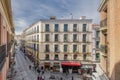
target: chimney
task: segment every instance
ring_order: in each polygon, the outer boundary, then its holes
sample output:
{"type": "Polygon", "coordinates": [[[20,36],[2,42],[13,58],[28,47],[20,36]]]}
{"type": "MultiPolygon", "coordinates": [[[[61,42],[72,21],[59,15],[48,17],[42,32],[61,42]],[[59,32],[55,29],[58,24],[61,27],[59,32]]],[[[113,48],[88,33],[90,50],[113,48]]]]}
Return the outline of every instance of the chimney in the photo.
{"type": "Polygon", "coordinates": [[[86,19],[86,16],[82,16],[81,15],[80,20],[82,19],[86,19]]]}
{"type": "Polygon", "coordinates": [[[54,16],[50,16],[50,20],[55,20],[57,18],[54,16]]]}

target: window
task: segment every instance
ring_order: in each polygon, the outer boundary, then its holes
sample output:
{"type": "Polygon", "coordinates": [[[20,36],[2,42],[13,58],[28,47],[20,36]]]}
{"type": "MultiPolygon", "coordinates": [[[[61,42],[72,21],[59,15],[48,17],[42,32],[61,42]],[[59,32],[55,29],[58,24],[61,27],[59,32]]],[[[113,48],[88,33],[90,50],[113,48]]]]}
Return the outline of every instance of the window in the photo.
{"type": "Polygon", "coordinates": [[[57,24],[55,24],[55,32],[58,32],[59,28],[59,25],[57,24]]]}
{"type": "Polygon", "coordinates": [[[39,24],[37,27],[37,32],[39,32],[39,24]]]}
{"type": "Polygon", "coordinates": [[[49,45],[47,45],[49,44],[45,45],[45,52],[50,52],[49,45]]]}
{"type": "Polygon", "coordinates": [[[49,54],[46,54],[46,55],[45,59],[48,60],[49,60],[49,54]]]}
{"type": "Polygon", "coordinates": [[[37,35],[37,41],[39,41],[39,35],[37,35]]]}
{"type": "Polygon", "coordinates": [[[64,45],[64,52],[67,52],[68,48],[68,45],[64,45]]]}
{"type": "Polygon", "coordinates": [[[77,45],[73,45],[73,52],[77,52],[77,45]]]}
{"type": "Polygon", "coordinates": [[[86,34],[83,34],[83,42],[86,42],[86,34]]]}
{"type": "Polygon", "coordinates": [[[73,59],[77,59],[77,56],[76,53],[73,57],[73,59]]]}
{"type": "Polygon", "coordinates": [[[100,53],[96,53],[96,60],[100,60],[100,53]]]}
{"type": "Polygon", "coordinates": [[[77,31],[77,24],[73,24],[73,31],[77,31]]]}
{"type": "Polygon", "coordinates": [[[73,41],[77,41],[77,34],[73,34],[73,41]]]}
{"type": "Polygon", "coordinates": [[[86,32],[86,24],[83,24],[83,32],[86,32]]]}
{"type": "Polygon", "coordinates": [[[86,52],[86,45],[83,45],[83,52],[86,52]]]}
{"type": "Polygon", "coordinates": [[[64,31],[67,32],[68,30],[68,24],[64,24],[64,31]]]}
{"type": "Polygon", "coordinates": [[[48,32],[49,30],[49,24],[45,24],[45,31],[48,32]]]}
{"type": "Polygon", "coordinates": [[[99,43],[101,42],[97,41],[96,42],[96,48],[99,48],[99,43]]]}
{"type": "Polygon", "coordinates": [[[96,36],[97,38],[100,37],[100,31],[96,31],[96,36]]]}
{"type": "Polygon", "coordinates": [[[55,45],[54,47],[55,51],[54,49],[55,52],[59,52],[58,45],[55,45]]]}
{"type": "Polygon", "coordinates": [[[58,41],[58,34],[55,34],[55,41],[58,41]]]}
{"type": "Polygon", "coordinates": [[[45,41],[49,41],[49,34],[46,34],[45,37],[45,41]]]}
{"type": "Polygon", "coordinates": [[[55,54],[54,60],[59,60],[58,55],[59,54],[55,54]]]}
{"type": "Polygon", "coordinates": [[[64,41],[68,41],[68,34],[64,34],[64,41]]]}
{"type": "Polygon", "coordinates": [[[64,60],[67,60],[68,55],[66,53],[64,56],[64,60]]]}
{"type": "Polygon", "coordinates": [[[37,44],[37,51],[39,51],[39,44],[37,44]]]}
{"type": "Polygon", "coordinates": [[[87,55],[85,54],[83,54],[83,60],[86,60],[87,55]]]}

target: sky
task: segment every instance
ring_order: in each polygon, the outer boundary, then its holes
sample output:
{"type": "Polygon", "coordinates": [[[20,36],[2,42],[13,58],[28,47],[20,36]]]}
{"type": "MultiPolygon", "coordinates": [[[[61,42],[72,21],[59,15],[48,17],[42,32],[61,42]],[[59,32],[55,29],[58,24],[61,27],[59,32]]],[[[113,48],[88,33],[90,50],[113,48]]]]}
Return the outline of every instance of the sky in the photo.
{"type": "Polygon", "coordinates": [[[49,19],[50,16],[56,16],[57,20],[58,19],[62,17],[66,19],[70,19],[71,14],[72,12],[73,18],[74,19],[79,19],[81,15],[82,16],[86,16],[86,18],[91,19],[93,19],[93,23],[97,23],[99,24],[100,19],[100,15],[98,11],[97,10],[100,4],[100,0],[11,0],[12,8],[13,18],[16,29],[16,31],[15,31],[17,35],[22,33],[23,30],[33,23],[41,19],[49,19]]]}

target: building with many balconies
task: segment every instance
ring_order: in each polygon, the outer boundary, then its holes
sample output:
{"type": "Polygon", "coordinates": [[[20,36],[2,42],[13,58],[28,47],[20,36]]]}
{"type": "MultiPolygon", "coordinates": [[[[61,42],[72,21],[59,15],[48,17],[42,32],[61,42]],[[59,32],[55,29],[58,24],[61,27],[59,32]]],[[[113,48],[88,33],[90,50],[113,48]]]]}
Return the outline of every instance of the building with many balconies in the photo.
{"type": "Polygon", "coordinates": [[[120,80],[120,56],[119,52],[120,54],[120,48],[119,50],[120,44],[119,45],[120,41],[120,36],[119,38],[120,32],[120,25],[119,27],[120,23],[120,10],[119,12],[120,8],[120,0],[102,0],[102,1],[98,10],[99,11],[101,16],[100,29],[100,36],[101,52],[101,66],[104,71],[104,73],[108,76],[110,80],[120,80]]]}
{"type": "Polygon", "coordinates": [[[64,63],[70,61],[74,62],[74,63],[79,65],[85,62],[91,62],[92,58],[91,54],[92,50],[92,19],[59,19],[52,18],[48,19],[42,19],[35,23],[31,25],[26,29],[23,31],[25,36],[25,52],[33,56],[33,59],[34,61],[37,60],[39,65],[42,66],[44,66],[44,68],[49,69],[52,67],[56,66],[68,65],[64,63]]]}
{"type": "Polygon", "coordinates": [[[0,0],[0,80],[7,80],[7,71],[8,73],[10,66],[11,68],[11,57],[13,56],[14,52],[14,43],[13,45],[14,39],[14,29],[15,31],[12,19],[11,5],[11,1],[10,3],[11,0],[0,0]]]}

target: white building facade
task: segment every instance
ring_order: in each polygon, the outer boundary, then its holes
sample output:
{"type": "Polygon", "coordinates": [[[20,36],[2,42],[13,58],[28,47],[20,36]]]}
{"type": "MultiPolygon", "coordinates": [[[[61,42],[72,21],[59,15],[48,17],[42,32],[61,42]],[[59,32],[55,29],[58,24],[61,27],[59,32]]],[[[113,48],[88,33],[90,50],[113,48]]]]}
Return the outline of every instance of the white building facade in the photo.
{"type": "Polygon", "coordinates": [[[100,26],[97,24],[93,24],[92,31],[92,42],[93,42],[92,46],[93,44],[92,49],[92,58],[93,62],[98,62],[99,64],[100,60],[100,26]]]}
{"type": "Polygon", "coordinates": [[[38,59],[40,65],[42,65],[46,68],[48,68],[52,67],[57,64],[59,65],[63,64],[61,62],[69,61],[76,62],[92,61],[92,25],[92,19],[56,19],[49,19],[47,20],[41,20],[33,24],[26,29],[24,30],[26,43],[26,49],[30,51],[33,56],[38,59]],[[31,50],[32,48],[33,50],[33,51],[31,50]]]}

